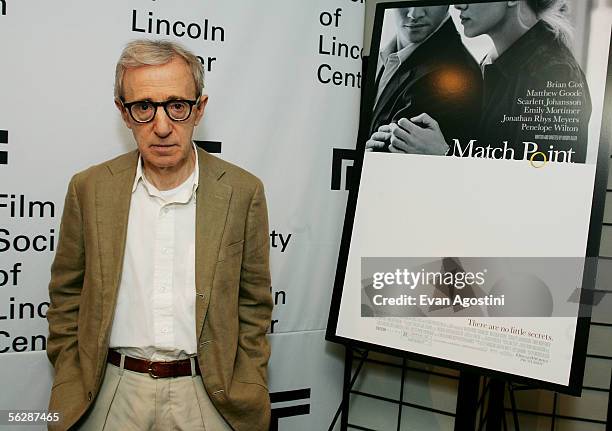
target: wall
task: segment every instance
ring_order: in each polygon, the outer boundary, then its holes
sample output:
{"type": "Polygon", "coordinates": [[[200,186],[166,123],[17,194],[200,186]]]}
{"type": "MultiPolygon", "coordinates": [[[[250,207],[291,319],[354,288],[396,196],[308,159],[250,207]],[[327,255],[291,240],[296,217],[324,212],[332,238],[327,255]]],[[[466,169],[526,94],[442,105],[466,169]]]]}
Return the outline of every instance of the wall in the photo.
{"type": "Polygon", "coordinates": [[[330,48],[336,40],[362,48],[364,5],[361,1],[337,0],[255,2],[244,0],[146,0],[98,2],[88,1],[1,0],[0,5],[0,40],[4,41],[0,81],[0,291],[0,379],[4,388],[0,393],[0,409],[46,409],[53,375],[44,351],[46,341],[49,269],[55,250],[66,187],[72,174],[135,148],[132,136],[123,124],[113,102],[114,65],[125,43],[135,38],[164,38],[183,43],[201,57],[206,70],[206,91],[210,97],[204,120],[194,136],[197,143],[258,175],[265,184],[269,208],[274,310],[270,338],[272,345],[269,386],[272,393],[274,424],[285,430],[326,429],[339,402],[343,367],[342,349],[323,340],[347,193],[342,186],[332,187],[332,167],[344,185],[348,160],[334,162],[334,148],[354,148],[357,130],[361,58],[332,56],[330,48]]]}

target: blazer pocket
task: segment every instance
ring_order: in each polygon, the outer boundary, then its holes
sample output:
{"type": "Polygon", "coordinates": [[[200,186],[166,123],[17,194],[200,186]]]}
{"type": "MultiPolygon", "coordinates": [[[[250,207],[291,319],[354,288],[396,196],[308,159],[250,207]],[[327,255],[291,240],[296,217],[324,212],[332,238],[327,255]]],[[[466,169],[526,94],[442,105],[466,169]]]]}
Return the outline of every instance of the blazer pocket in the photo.
{"type": "Polygon", "coordinates": [[[224,247],[220,249],[219,255],[218,262],[224,261],[231,257],[242,253],[244,243],[244,239],[239,241],[231,244],[224,247]]]}

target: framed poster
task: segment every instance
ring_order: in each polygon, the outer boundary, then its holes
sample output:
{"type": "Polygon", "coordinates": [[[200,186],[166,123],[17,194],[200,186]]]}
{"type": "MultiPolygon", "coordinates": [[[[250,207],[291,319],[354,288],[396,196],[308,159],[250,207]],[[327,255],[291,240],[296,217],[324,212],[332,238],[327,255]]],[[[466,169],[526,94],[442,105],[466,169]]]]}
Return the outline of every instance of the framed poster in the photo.
{"type": "Polygon", "coordinates": [[[602,118],[612,118],[609,71],[610,20],[588,20],[592,2],[522,0],[499,2],[480,1],[460,4],[438,1],[384,3],[377,6],[366,85],[357,152],[346,214],[327,332],[328,340],[404,355],[419,360],[520,381],[571,394],[580,394],[584,368],[590,311],[588,296],[594,285],[606,187],[610,132],[602,118]],[[571,26],[579,16],[587,25],[571,26]]]}

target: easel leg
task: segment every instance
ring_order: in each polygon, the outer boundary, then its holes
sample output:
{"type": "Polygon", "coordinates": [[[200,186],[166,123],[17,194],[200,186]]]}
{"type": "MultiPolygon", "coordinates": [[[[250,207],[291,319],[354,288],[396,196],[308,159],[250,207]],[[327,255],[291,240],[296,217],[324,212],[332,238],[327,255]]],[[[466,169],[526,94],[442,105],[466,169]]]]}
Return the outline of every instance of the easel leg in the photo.
{"type": "Polygon", "coordinates": [[[497,379],[491,379],[489,387],[489,395],[488,410],[486,422],[486,431],[500,431],[502,428],[502,424],[504,420],[504,404],[505,382],[497,379]]]}
{"type": "Polygon", "coordinates": [[[363,353],[359,353],[360,357],[359,362],[354,373],[352,373],[352,366],[354,358],[353,349],[345,345],[345,363],[342,399],[329,427],[327,431],[333,431],[338,418],[340,417],[340,431],[346,431],[348,427],[349,405],[351,390],[361,371],[369,353],[366,349],[363,353]]]}
{"type": "Polygon", "coordinates": [[[343,392],[342,402],[341,423],[340,431],[346,431],[348,426],[349,406],[350,395],[351,385],[351,378],[353,357],[353,353],[351,348],[347,346],[345,349],[345,358],[343,392]]]}
{"type": "Polygon", "coordinates": [[[480,376],[469,372],[461,372],[459,382],[457,397],[456,413],[454,431],[473,431],[475,428],[476,418],[476,414],[478,407],[480,376]]]}
{"type": "Polygon", "coordinates": [[[401,376],[400,393],[398,409],[397,431],[401,430],[402,415],[402,411],[404,395],[404,387],[406,372],[406,368],[407,362],[404,357],[402,360],[402,371],[401,376]]]}
{"type": "Polygon", "coordinates": [[[606,425],[606,431],[612,431],[612,374],[611,372],[610,386],[610,390],[608,394],[609,397],[608,400],[607,418],[606,425]]]}

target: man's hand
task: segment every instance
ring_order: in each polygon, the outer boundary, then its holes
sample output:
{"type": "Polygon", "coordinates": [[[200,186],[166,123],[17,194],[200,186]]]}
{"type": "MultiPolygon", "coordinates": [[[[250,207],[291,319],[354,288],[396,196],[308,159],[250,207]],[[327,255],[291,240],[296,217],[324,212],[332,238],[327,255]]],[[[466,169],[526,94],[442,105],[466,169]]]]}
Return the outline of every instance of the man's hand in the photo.
{"type": "Polygon", "coordinates": [[[399,120],[397,125],[393,123],[391,125],[389,151],[395,153],[422,154],[429,155],[445,155],[449,148],[438,124],[435,119],[424,113],[410,119],[402,118],[399,120]]]}
{"type": "Polygon", "coordinates": [[[377,131],[373,133],[371,137],[366,143],[366,151],[371,151],[380,150],[385,151],[388,146],[389,146],[390,142],[392,128],[393,126],[398,127],[394,124],[380,126],[377,131]]]}

